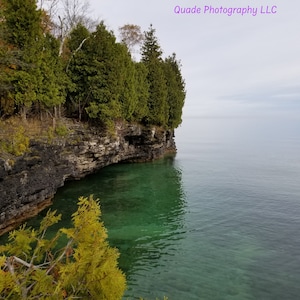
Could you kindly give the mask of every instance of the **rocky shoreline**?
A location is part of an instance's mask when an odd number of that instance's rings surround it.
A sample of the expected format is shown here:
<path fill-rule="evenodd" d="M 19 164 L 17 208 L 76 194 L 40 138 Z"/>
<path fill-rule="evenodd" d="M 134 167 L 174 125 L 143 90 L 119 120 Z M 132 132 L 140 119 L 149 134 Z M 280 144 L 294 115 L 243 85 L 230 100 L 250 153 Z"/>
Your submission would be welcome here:
<path fill-rule="evenodd" d="M 30 142 L 30 151 L 20 157 L 8 158 L 0 158 L 0 235 L 10 230 L 25 220 L 37 214 L 46 207 L 51 206 L 51 200 L 59 187 L 63 186 L 66 180 L 77 180 L 95 172 L 106 166 L 121 162 L 144 162 L 160 158 L 168 152 L 175 152 L 174 130 L 163 130 L 157 127 L 147 127 L 137 124 L 120 123 L 116 124 L 114 132 L 109 134 L 96 127 L 91 127 L 81 123 L 74 123 L 69 128 L 69 134 L 63 138 L 55 138 L 51 143 L 36 139 Z"/>

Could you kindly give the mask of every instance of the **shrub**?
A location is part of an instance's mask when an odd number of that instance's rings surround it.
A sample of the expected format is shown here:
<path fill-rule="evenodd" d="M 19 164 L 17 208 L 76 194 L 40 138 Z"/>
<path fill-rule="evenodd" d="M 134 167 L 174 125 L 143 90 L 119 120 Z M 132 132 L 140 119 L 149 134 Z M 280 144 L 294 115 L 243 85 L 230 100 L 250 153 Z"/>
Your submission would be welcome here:
<path fill-rule="evenodd" d="M 58 124 L 60 125 L 57 125 L 55 129 L 55 133 L 60 137 L 66 137 L 68 133 L 68 129 L 66 125 L 62 124 Z"/>
<path fill-rule="evenodd" d="M 52 239 L 46 239 L 46 233 L 48 228 L 58 222 L 62 217 L 55 212 L 49 211 L 38 229 L 26 228 L 26 224 L 13 231 L 9 234 L 9 240 L 6 245 L 0 247 L 0 298 L 11 299 L 78 299 L 116 300 L 122 298 L 126 285 L 125 276 L 117 265 L 118 251 L 108 245 L 106 229 L 100 219 L 101 213 L 99 203 L 90 196 L 90 198 L 79 197 L 77 212 L 72 215 L 73 227 L 68 229 L 60 229 Z M 64 246 L 61 250 L 56 249 L 57 242 L 63 235 L 67 238 Z"/>
<path fill-rule="evenodd" d="M 2 152 L 6 152 L 12 154 L 16 156 L 20 156 L 27 152 L 29 149 L 29 137 L 25 134 L 25 130 L 23 126 L 19 126 L 12 135 L 6 139 L 2 141 L 1 140 L 0 147 Z"/>

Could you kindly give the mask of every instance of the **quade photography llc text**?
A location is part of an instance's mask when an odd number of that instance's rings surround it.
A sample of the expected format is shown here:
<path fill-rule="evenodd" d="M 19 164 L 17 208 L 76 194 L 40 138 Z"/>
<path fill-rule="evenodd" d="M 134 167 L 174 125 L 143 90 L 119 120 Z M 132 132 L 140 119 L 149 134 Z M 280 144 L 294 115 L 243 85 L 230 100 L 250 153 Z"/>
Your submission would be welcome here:
<path fill-rule="evenodd" d="M 233 7 L 231 6 L 222 6 L 224 5 L 219 6 L 207 5 L 200 6 L 196 5 L 187 7 L 187 6 L 177 5 L 173 7 L 173 13 L 180 15 L 191 14 L 214 15 L 225 15 L 230 16 L 237 15 L 244 16 L 248 15 L 252 16 L 263 15 L 274 15 L 278 13 L 278 7 L 275 5 L 261 5 L 256 7 L 248 5 L 246 6 Z"/>

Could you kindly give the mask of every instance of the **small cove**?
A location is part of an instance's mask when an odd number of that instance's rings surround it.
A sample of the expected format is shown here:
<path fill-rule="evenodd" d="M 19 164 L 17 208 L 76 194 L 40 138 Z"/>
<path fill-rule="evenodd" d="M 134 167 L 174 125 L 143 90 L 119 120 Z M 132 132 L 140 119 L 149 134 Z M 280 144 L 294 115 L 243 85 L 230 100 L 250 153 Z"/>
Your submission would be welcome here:
<path fill-rule="evenodd" d="M 189 118 L 176 133 L 177 155 L 150 163 L 113 165 L 103 169 L 98 173 L 76 182 L 69 182 L 56 194 L 52 209 L 56 209 L 65 216 L 60 226 L 70 226 L 70 216 L 76 208 L 78 196 L 92 194 L 101 200 L 103 220 L 107 228 L 111 245 L 118 247 L 121 254 L 119 262 L 128 279 L 128 288 L 124 299 L 153 299 L 167 295 L 170 300 L 227 299 L 297 299 L 300 292 L 299 284 L 300 276 L 299 234 L 300 224 L 300 141 L 298 120 L 250 119 L 211 119 Z M 41 215 L 30 223 L 37 224 Z"/>

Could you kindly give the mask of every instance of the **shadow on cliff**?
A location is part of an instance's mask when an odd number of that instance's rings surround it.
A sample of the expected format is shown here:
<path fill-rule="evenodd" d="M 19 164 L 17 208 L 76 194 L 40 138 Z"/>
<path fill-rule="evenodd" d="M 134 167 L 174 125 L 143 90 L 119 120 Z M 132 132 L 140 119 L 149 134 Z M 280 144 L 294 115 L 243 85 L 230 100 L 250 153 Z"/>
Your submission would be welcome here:
<path fill-rule="evenodd" d="M 100 199 L 103 220 L 108 232 L 110 243 L 121 251 L 120 266 L 129 277 L 140 268 L 152 268 L 159 264 L 163 264 L 167 255 L 173 255 L 179 240 L 183 238 L 185 229 L 184 230 L 185 196 L 181 181 L 181 172 L 175 165 L 173 156 L 168 156 L 163 159 L 148 163 L 132 164 L 117 164 L 103 169 L 98 173 L 87 177 L 77 182 L 68 182 L 63 188 L 59 189 L 54 199 L 52 208 L 63 214 L 63 219 L 53 231 L 62 226 L 66 227 L 70 226 L 70 216 L 75 211 L 78 197 L 82 195 L 87 196 L 91 194 Z M 33 226 L 37 226 L 45 212 L 30 222 Z"/>

